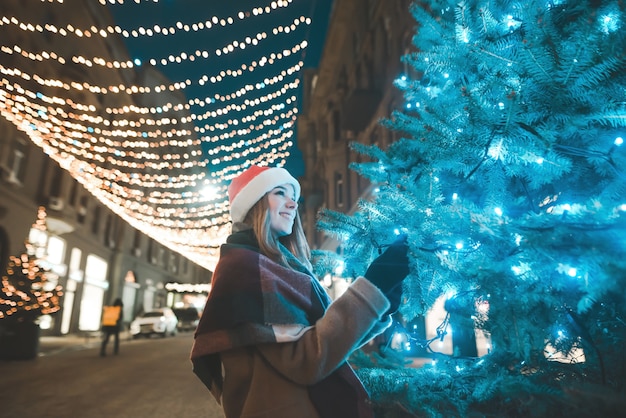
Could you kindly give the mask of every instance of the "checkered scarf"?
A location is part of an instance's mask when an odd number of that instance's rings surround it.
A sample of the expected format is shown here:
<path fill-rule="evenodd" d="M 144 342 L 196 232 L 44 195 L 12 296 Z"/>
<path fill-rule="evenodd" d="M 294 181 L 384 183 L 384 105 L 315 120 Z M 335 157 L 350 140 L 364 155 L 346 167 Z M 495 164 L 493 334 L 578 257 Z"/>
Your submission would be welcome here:
<path fill-rule="evenodd" d="M 219 402 L 223 386 L 223 378 L 219 353 L 231 349 L 267 343 L 296 341 L 322 317 L 330 301 L 325 291 L 309 271 L 290 253 L 284 248 L 291 264 L 296 270 L 282 266 L 261 254 L 255 244 L 256 240 L 250 240 L 250 232 L 245 231 L 231 235 L 228 243 L 222 246 L 220 258 L 212 279 L 212 289 L 196 332 L 191 357 L 194 372 Z M 311 399 L 322 417 L 358 417 L 372 416 L 360 412 L 367 394 L 351 368 L 345 363 L 328 377 L 309 389 Z M 340 401 L 348 410 L 340 411 L 330 397 L 340 397 Z"/>

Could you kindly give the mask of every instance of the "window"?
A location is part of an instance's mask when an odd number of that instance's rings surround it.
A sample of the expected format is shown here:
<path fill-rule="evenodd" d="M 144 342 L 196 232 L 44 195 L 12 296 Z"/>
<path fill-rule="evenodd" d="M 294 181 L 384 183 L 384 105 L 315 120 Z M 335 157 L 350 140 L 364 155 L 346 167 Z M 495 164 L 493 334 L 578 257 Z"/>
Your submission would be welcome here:
<path fill-rule="evenodd" d="M 178 258 L 176 253 L 170 251 L 169 254 L 169 263 L 168 261 L 169 270 L 173 273 L 177 273 L 178 271 Z"/>
<path fill-rule="evenodd" d="M 338 208 L 339 208 L 343 207 L 344 203 L 343 197 L 344 191 L 344 183 L 343 176 L 341 173 L 337 172 L 335 174 L 335 203 Z"/>
<path fill-rule="evenodd" d="M 108 214 L 106 218 L 105 225 L 105 232 L 104 236 L 105 244 L 106 245 L 111 248 L 114 248 L 116 244 L 117 232 L 119 227 L 118 222 L 118 217 L 112 214 Z"/>
<path fill-rule="evenodd" d="M 360 34 L 355 32 L 354 34 L 353 32 L 353 40 L 352 38 L 353 46 L 353 50 L 355 53 L 355 57 L 360 52 L 361 44 L 361 36 Z"/>
<path fill-rule="evenodd" d="M 88 207 L 88 198 L 86 195 L 82 195 L 80 199 L 80 203 L 77 212 L 78 223 L 83 224 L 85 223 Z"/>
<path fill-rule="evenodd" d="M 336 142 L 341 140 L 341 119 L 340 112 L 336 110 L 335 110 L 332 115 L 333 119 L 333 138 Z"/>
<path fill-rule="evenodd" d="M 137 229 L 134 230 L 133 246 L 132 251 L 134 256 L 139 257 L 141 254 L 141 243 L 142 233 Z"/>
<path fill-rule="evenodd" d="M 167 269 L 167 263 L 168 259 L 165 254 L 165 248 L 161 246 L 159 246 L 158 253 L 158 260 L 154 263 L 160 265 L 164 268 Z"/>
<path fill-rule="evenodd" d="M 100 226 L 101 211 L 101 207 L 97 205 L 94 211 L 94 216 L 92 220 L 91 229 L 92 233 L 96 236 L 99 232 Z"/>
<path fill-rule="evenodd" d="M 156 264 L 157 262 L 157 251 L 158 251 L 156 242 L 152 239 L 149 240 L 148 255 L 148 259 L 151 264 Z"/>
<path fill-rule="evenodd" d="M 23 183 L 26 171 L 27 143 L 20 138 L 15 138 L 15 140 L 8 144 L 8 151 L 1 162 L 2 174 L 4 180 L 10 183 L 17 184 L 21 184 Z"/>
<path fill-rule="evenodd" d="M 52 180 L 50 187 L 50 196 L 52 197 L 61 198 L 62 194 L 64 175 L 64 170 L 59 166 L 55 164 L 53 167 Z"/>
<path fill-rule="evenodd" d="M 71 206 L 75 206 L 78 200 L 78 190 L 79 184 L 77 181 L 73 181 L 71 185 L 69 197 L 69 203 Z"/>

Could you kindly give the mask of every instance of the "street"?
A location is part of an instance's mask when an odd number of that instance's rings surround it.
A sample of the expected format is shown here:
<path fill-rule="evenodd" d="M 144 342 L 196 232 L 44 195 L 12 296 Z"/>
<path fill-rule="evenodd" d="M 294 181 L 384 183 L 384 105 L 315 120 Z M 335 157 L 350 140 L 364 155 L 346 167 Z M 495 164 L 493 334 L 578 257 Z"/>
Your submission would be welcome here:
<path fill-rule="evenodd" d="M 120 355 L 112 356 L 112 340 L 109 344 L 107 357 L 100 357 L 96 342 L 80 349 L 64 350 L 29 361 L 0 362 L 0 415 L 4 417 L 38 418 L 127 418 L 161 418 L 182 417 L 223 418 L 223 413 L 207 389 L 192 372 L 189 357 L 193 336 L 190 331 L 173 337 L 131 340 L 123 339 L 120 344 Z"/>

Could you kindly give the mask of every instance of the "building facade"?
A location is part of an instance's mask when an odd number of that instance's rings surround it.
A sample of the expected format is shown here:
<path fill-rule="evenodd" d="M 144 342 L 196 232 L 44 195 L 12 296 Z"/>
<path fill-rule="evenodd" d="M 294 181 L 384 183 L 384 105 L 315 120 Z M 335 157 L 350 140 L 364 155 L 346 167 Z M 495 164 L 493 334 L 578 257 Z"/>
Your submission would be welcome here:
<path fill-rule="evenodd" d="M 103 28 L 113 24 L 111 16 L 91 1 L 76 0 L 33 8 L 21 0 L 6 0 L 1 3 L 3 49 L 0 53 L 1 82 L 0 125 L 0 252 L 3 267 L 9 255 L 17 255 L 24 251 L 24 243 L 41 207 L 45 208 L 47 215 L 46 261 L 64 289 L 61 311 L 41 322 L 44 332 L 55 335 L 99 330 L 102 306 L 120 296 L 124 301 L 124 322 L 130 322 L 139 312 L 159 307 L 192 304 L 202 306 L 211 278 L 211 273 L 131 226 L 93 196 L 85 185 L 47 155 L 45 147 L 34 144 L 25 131 L 30 128 L 18 122 L 19 113 L 31 111 L 14 98 L 23 93 L 52 97 L 57 86 L 42 82 L 31 75 L 45 74 L 45 79 L 71 80 L 89 85 L 140 85 L 147 79 L 164 78 L 161 74 L 151 69 L 140 71 L 116 71 L 109 68 L 81 70 L 83 63 L 67 63 L 58 66 L 60 56 L 78 56 L 81 52 L 112 61 L 127 61 L 128 54 L 121 40 L 115 36 L 91 39 L 88 52 L 75 38 L 53 36 L 41 28 L 53 25 L 59 30 L 71 30 L 67 22 L 80 22 L 81 27 Z M 86 88 L 72 90 L 67 94 L 71 102 L 100 109 L 128 106 L 149 106 L 151 99 L 148 95 L 138 96 L 127 94 L 106 95 L 95 94 Z M 63 114 L 71 116 L 72 109 L 58 105 L 49 112 L 51 117 Z"/>
<path fill-rule="evenodd" d="M 404 106 L 401 94 L 393 85 L 393 81 L 410 70 L 401 62 L 401 56 L 411 51 L 415 22 L 408 11 L 411 1 L 405 0 L 390 1 L 376 0 L 336 0 L 332 7 L 326 40 L 319 67 L 304 74 L 302 110 L 298 120 L 298 143 L 305 160 L 305 173 L 302 179 L 304 201 L 303 218 L 306 232 L 313 248 L 336 250 L 338 244 L 316 229 L 317 212 L 323 208 L 345 213 L 353 212 L 359 198 L 368 196 L 370 184 L 347 167 L 350 163 L 361 161 L 363 157 L 350 149 L 350 143 L 375 144 L 383 148 L 396 139 L 393 133 L 379 125 L 379 119 L 390 116 L 392 110 Z"/>

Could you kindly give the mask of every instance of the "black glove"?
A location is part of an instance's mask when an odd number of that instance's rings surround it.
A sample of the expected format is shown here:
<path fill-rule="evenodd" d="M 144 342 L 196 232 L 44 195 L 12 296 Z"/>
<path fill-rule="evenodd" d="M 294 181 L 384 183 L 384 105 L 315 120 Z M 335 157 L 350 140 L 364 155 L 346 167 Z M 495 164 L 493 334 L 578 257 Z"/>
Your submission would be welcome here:
<path fill-rule="evenodd" d="M 379 256 L 372 262 L 365 273 L 365 277 L 382 291 L 391 303 L 391 307 L 388 313 L 392 313 L 396 311 L 400 304 L 402 292 L 401 284 L 403 280 L 409 273 L 408 247 L 406 243 L 406 237 L 404 234 L 393 243 Z"/>

